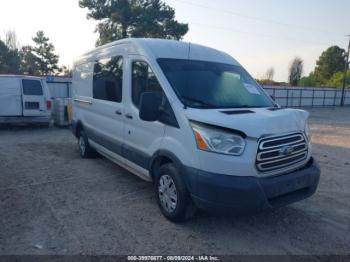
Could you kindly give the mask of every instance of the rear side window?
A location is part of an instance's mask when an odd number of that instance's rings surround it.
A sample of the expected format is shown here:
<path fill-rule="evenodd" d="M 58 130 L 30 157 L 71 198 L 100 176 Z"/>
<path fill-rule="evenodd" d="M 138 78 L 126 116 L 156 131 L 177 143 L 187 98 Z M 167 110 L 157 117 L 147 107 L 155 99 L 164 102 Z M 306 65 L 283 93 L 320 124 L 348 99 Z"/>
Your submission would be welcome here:
<path fill-rule="evenodd" d="M 23 90 L 23 94 L 26 95 L 31 95 L 38 96 L 43 95 L 43 92 L 41 82 L 38 80 L 31 80 L 23 79 L 22 82 Z"/>
<path fill-rule="evenodd" d="M 113 57 L 113 58 L 105 60 L 100 61 L 94 65 L 93 86 L 93 98 L 103 100 L 121 103 L 122 99 L 122 93 L 123 71 L 123 57 Z"/>
<path fill-rule="evenodd" d="M 139 104 L 142 93 L 148 91 L 162 91 L 162 89 L 154 73 L 150 67 L 146 62 L 142 61 L 135 61 L 132 65 L 132 100 L 135 106 L 139 108 Z"/>

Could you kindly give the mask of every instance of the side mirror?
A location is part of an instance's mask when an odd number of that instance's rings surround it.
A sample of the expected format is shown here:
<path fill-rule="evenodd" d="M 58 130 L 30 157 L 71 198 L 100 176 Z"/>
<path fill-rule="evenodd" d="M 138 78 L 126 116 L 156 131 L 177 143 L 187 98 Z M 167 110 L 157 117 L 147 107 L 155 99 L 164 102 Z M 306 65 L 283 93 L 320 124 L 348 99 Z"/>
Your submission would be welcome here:
<path fill-rule="evenodd" d="M 149 122 L 154 122 L 158 120 L 160 118 L 161 112 L 160 108 L 161 108 L 163 97 L 163 92 L 150 91 L 148 92 L 144 92 L 141 96 L 139 110 L 139 116 L 141 120 Z"/>

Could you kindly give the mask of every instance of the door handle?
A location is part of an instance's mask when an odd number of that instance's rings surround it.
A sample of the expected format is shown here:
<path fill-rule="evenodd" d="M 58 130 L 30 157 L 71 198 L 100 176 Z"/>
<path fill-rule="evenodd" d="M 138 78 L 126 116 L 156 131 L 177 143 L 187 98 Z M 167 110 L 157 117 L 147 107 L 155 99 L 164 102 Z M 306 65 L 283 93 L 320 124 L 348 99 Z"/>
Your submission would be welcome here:
<path fill-rule="evenodd" d="M 133 119 L 133 116 L 129 113 L 124 116 L 129 119 Z"/>
<path fill-rule="evenodd" d="M 117 110 L 115 113 L 115 114 L 119 115 L 123 115 L 122 114 L 121 110 Z"/>

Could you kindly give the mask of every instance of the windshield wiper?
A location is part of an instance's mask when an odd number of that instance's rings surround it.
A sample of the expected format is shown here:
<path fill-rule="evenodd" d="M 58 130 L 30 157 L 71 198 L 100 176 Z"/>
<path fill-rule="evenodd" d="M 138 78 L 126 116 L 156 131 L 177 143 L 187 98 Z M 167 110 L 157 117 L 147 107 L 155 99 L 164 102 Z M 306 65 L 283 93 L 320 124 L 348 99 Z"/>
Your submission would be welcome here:
<path fill-rule="evenodd" d="M 232 109 L 247 108 L 263 108 L 267 106 L 250 106 L 246 104 L 242 105 L 228 106 L 222 106 L 222 107 L 217 105 L 211 104 L 205 101 L 203 101 L 199 99 L 194 98 L 185 96 L 182 96 L 181 99 L 191 101 L 191 102 L 200 104 L 203 108 L 216 109 L 227 109 L 234 108 Z M 186 109 L 189 105 L 183 101 Z"/>
<path fill-rule="evenodd" d="M 180 97 L 185 100 L 187 100 L 193 102 L 198 103 L 202 106 L 208 107 L 211 108 L 218 108 L 217 106 L 201 100 L 195 98 L 184 96 Z M 187 106 L 189 105 L 187 103 L 183 103 Z"/>

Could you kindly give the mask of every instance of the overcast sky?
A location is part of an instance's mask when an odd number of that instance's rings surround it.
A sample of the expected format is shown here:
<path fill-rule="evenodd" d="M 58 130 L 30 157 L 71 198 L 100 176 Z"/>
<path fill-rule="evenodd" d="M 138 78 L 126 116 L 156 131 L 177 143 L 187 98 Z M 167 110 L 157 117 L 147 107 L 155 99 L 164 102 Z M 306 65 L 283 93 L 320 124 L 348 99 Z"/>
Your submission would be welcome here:
<path fill-rule="evenodd" d="M 167 3 L 176 9 L 176 16 L 179 21 L 189 23 L 190 29 L 184 40 L 205 45 L 225 51 L 235 57 L 255 78 L 262 78 L 269 67 L 275 67 L 275 80 L 286 81 L 289 63 L 295 56 L 299 56 L 305 61 L 305 75 L 313 70 L 318 57 L 323 50 L 332 45 L 338 45 L 344 49 L 347 45 L 346 34 L 350 34 L 350 0 L 344 0 L 215 0 L 166 0 Z M 96 21 L 86 19 L 86 10 L 79 8 L 77 0 L 0 0 L 0 36 L 3 40 L 6 29 L 15 30 L 21 45 L 32 44 L 31 39 L 38 30 L 43 30 L 53 43 L 60 58 L 60 63 L 71 66 L 75 57 L 94 47 L 98 35 L 94 32 Z"/>

